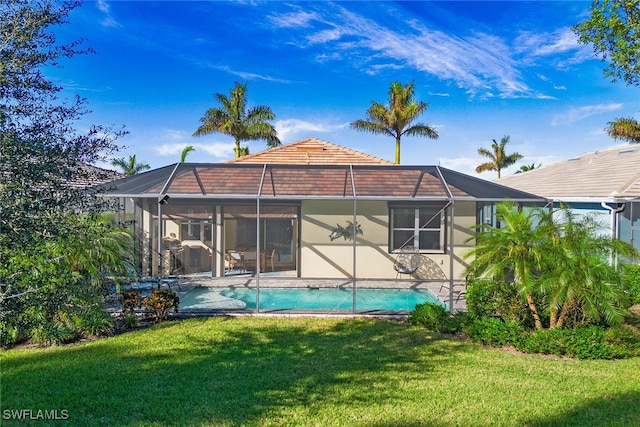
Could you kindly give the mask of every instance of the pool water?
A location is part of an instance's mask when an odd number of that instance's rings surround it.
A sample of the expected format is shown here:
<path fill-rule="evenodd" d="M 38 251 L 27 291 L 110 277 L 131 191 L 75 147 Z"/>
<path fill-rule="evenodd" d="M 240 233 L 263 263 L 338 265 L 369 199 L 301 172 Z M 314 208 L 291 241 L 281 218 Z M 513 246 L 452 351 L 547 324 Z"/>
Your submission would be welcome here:
<path fill-rule="evenodd" d="M 277 310 L 281 309 L 351 311 L 353 302 L 353 289 L 329 288 L 262 288 L 259 294 L 261 310 Z M 428 302 L 442 304 L 432 293 L 426 290 L 414 289 L 356 289 L 356 310 L 374 310 L 407 311 L 413 310 L 417 304 Z M 199 287 L 186 294 L 180 301 L 180 310 L 199 309 L 256 309 L 256 288 L 220 289 Z"/>

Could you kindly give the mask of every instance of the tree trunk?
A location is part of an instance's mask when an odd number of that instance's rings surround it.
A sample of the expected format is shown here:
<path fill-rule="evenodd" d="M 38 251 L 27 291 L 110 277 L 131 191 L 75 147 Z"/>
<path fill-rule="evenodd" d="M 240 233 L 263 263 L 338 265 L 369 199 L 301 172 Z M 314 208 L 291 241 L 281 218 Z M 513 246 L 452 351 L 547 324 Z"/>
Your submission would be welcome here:
<path fill-rule="evenodd" d="M 550 309 L 550 323 L 549 327 L 552 328 L 557 324 L 558 320 L 558 313 L 556 308 L 552 308 L 554 309 Z"/>
<path fill-rule="evenodd" d="M 395 158 L 395 164 L 399 165 L 400 163 L 400 137 L 397 137 L 396 139 Z"/>
<path fill-rule="evenodd" d="M 565 321 L 568 315 L 571 308 L 571 304 L 567 302 L 565 302 L 555 325 L 553 326 L 559 328 L 563 327 Z"/>
<path fill-rule="evenodd" d="M 533 317 L 536 329 L 543 329 L 543 328 L 537 309 L 535 302 L 534 302 L 532 294 L 527 294 L 526 296 L 527 302 Z"/>

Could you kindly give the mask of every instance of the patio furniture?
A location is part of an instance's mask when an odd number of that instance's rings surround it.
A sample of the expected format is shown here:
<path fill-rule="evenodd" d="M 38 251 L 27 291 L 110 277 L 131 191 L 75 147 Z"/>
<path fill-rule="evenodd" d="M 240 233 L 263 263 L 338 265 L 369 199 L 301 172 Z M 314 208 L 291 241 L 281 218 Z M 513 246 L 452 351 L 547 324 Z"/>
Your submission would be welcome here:
<path fill-rule="evenodd" d="M 234 270 L 238 267 L 237 266 L 242 260 L 241 254 L 234 250 L 228 250 L 225 254 L 225 259 L 227 264 L 227 268 L 230 272 L 230 270 Z"/>
<path fill-rule="evenodd" d="M 416 272 L 420 265 L 421 259 L 418 248 L 411 246 L 405 246 L 400 249 L 393 266 L 394 270 L 397 272 L 396 281 L 403 274 L 409 275 L 410 278 Z"/>
<path fill-rule="evenodd" d="M 124 266 L 129 278 L 129 283 L 121 287 L 123 289 L 148 290 L 153 290 L 154 286 L 159 288 L 163 284 L 167 286 L 172 291 L 172 285 L 177 285 L 179 290 L 182 290 L 177 277 L 164 277 L 161 279 L 157 277 L 141 277 L 134 265 L 129 262 L 123 262 Z"/>
<path fill-rule="evenodd" d="M 271 252 L 266 254 L 265 264 L 268 261 L 270 263 L 271 267 L 271 271 L 273 272 L 275 271 L 274 264 L 274 260 L 276 255 L 276 251 L 274 248 Z"/>

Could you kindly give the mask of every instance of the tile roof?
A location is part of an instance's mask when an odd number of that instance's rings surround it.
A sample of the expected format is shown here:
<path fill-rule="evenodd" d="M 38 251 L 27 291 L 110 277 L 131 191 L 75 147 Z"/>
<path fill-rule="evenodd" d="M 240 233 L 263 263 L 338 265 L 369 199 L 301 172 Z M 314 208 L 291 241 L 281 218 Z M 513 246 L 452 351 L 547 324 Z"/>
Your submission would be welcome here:
<path fill-rule="evenodd" d="M 309 138 L 283 145 L 228 161 L 227 163 L 278 164 L 316 165 L 325 164 L 342 165 L 355 164 L 369 164 L 390 165 L 394 164 L 389 161 L 354 150 L 337 145 L 315 138 Z"/>
<path fill-rule="evenodd" d="M 112 196 L 157 198 L 162 194 L 180 198 L 239 199 L 255 199 L 260 192 L 260 198 L 293 200 L 313 198 L 339 199 L 354 197 L 363 198 L 382 200 L 457 199 L 497 200 L 510 199 L 545 202 L 540 197 L 435 166 L 357 165 L 295 165 L 224 163 L 220 164 L 200 164 L 181 163 L 117 180 L 107 185 Z"/>
<path fill-rule="evenodd" d="M 631 145 L 625 145 L 608 149 L 584 153 L 569 159 L 523 173 L 501 178 L 496 183 L 558 201 L 590 201 L 610 198 L 614 192 L 620 197 L 629 199 L 640 197 L 640 147 Z"/>

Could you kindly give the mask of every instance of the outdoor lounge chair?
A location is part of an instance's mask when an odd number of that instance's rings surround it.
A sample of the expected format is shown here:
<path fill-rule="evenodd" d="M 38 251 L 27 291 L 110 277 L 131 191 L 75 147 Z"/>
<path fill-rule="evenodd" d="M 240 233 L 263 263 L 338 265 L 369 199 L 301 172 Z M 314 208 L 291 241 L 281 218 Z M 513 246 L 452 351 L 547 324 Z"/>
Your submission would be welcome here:
<path fill-rule="evenodd" d="M 179 290 L 181 290 L 178 278 L 172 277 L 168 277 L 160 279 L 157 277 L 141 277 L 134 265 L 128 262 L 123 263 L 129 277 L 130 283 L 121 288 L 128 288 L 138 290 L 153 290 L 154 287 L 158 288 L 162 285 L 166 285 L 172 291 L 172 285 L 177 285 Z"/>
<path fill-rule="evenodd" d="M 420 265 L 421 259 L 420 254 L 418 249 L 412 246 L 403 246 L 397 256 L 393 266 L 394 269 L 397 273 L 396 280 L 403 274 L 409 275 L 411 279 L 411 277 L 418 269 Z"/>

